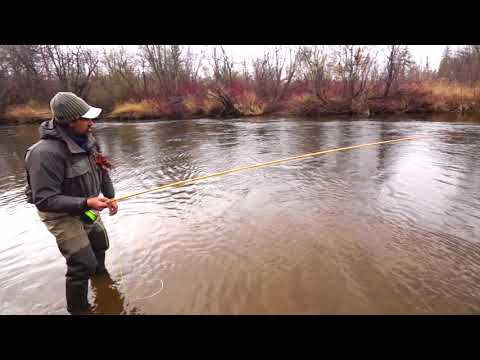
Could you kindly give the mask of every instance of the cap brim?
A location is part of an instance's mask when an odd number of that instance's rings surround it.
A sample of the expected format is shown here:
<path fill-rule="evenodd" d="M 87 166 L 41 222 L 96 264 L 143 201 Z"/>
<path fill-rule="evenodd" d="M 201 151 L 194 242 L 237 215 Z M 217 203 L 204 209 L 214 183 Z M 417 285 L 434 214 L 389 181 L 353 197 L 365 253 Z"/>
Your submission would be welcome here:
<path fill-rule="evenodd" d="M 97 118 L 100 114 L 102 111 L 102 109 L 94 107 L 90 107 L 90 108 L 83 116 L 82 114 L 82 118 L 91 119 Z"/>

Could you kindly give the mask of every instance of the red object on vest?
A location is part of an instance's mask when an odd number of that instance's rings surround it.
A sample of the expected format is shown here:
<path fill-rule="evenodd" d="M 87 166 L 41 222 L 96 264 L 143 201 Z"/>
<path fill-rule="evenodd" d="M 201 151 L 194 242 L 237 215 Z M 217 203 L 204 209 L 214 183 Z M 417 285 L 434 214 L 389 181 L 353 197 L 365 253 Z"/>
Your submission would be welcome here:
<path fill-rule="evenodd" d="M 111 169 L 112 167 L 112 165 L 109 160 L 105 156 L 100 154 L 96 154 L 95 158 L 96 164 L 104 169 Z"/>

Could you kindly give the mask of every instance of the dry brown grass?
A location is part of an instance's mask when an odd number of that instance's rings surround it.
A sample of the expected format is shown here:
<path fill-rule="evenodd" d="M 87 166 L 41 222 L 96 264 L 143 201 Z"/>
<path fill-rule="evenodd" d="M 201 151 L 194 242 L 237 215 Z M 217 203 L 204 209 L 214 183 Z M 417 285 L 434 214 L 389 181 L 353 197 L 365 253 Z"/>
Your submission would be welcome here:
<path fill-rule="evenodd" d="M 208 115 L 211 114 L 215 113 L 220 112 L 222 108 L 221 104 L 217 101 L 211 98 L 204 98 L 200 106 L 204 113 Z"/>
<path fill-rule="evenodd" d="M 435 82 L 433 83 L 429 83 L 424 85 L 425 90 L 430 92 L 434 98 L 441 99 L 445 101 L 456 102 L 461 102 L 480 101 L 480 87 L 471 87 L 458 84 L 454 83 L 444 82 Z"/>
<path fill-rule="evenodd" d="M 239 111 L 245 116 L 259 116 L 263 114 L 265 109 L 265 104 L 260 101 L 257 97 L 255 93 L 249 92 L 237 97 L 236 102 L 236 106 Z"/>
<path fill-rule="evenodd" d="M 32 101 L 26 104 L 13 106 L 7 108 L 4 116 L 6 120 L 18 122 L 29 121 L 36 121 L 47 120 L 51 118 L 51 113 L 48 104 L 42 104 Z"/>
<path fill-rule="evenodd" d="M 195 115 L 202 114 L 204 111 L 202 107 L 202 102 L 193 96 L 190 95 L 185 97 L 182 101 L 183 108 L 186 113 L 186 115 Z"/>
<path fill-rule="evenodd" d="M 138 119 L 159 116 L 158 112 L 153 104 L 148 101 L 144 101 L 140 102 L 128 102 L 116 105 L 111 113 L 106 118 L 127 118 Z"/>
<path fill-rule="evenodd" d="M 310 94 L 306 93 L 292 96 L 287 102 L 286 107 L 288 113 L 292 115 L 303 116 L 315 116 L 321 113 L 325 109 L 317 98 Z"/>
<path fill-rule="evenodd" d="M 480 88 L 467 86 L 451 82 L 439 81 L 435 82 L 427 83 L 423 85 L 423 89 L 426 94 L 424 98 L 425 102 L 429 104 L 431 108 L 434 112 L 465 111 L 475 110 L 480 104 Z"/>

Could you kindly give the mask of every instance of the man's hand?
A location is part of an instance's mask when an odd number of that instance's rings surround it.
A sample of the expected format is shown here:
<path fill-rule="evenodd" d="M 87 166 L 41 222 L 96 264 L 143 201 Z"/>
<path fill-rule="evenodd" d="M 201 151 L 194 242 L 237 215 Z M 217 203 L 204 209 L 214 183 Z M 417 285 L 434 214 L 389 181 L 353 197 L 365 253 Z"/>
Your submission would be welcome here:
<path fill-rule="evenodd" d="M 114 200 L 108 202 L 109 211 L 109 215 L 111 216 L 115 215 L 118 211 L 118 205 L 116 201 Z"/>
<path fill-rule="evenodd" d="M 98 210 L 96 211 L 101 211 L 106 208 L 109 207 L 110 207 L 108 201 L 109 199 L 102 197 L 92 197 L 94 198 L 89 198 L 87 201 L 87 206 L 91 209 Z"/>

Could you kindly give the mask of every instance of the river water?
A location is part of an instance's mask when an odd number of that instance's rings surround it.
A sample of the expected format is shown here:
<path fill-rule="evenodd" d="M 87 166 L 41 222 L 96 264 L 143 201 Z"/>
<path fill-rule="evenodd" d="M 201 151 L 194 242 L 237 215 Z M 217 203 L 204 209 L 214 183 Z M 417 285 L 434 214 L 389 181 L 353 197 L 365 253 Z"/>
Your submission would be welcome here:
<path fill-rule="evenodd" d="M 419 121 L 415 118 L 352 120 L 259 119 L 237 120 L 201 120 L 97 123 L 95 132 L 100 144 L 115 166 L 111 174 L 118 195 L 242 166 L 318 151 L 415 135 L 430 135 L 416 140 L 354 149 L 215 178 L 165 191 L 141 195 L 119 203 L 119 213 L 113 217 L 104 210 L 102 217 L 109 233 L 110 245 L 106 262 L 112 278 L 92 282 L 89 297 L 99 314 L 474 314 L 480 311 L 480 122 Z M 38 125 L 0 126 L 0 221 L 2 228 L 0 247 L 0 314 L 66 314 L 64 289 L 65 261 L 59 252 L 54 238 L 39 219 L 34 206 L 26 203 L 23 194 L 24 182 L 23 152 L 38 138 Z"/>

